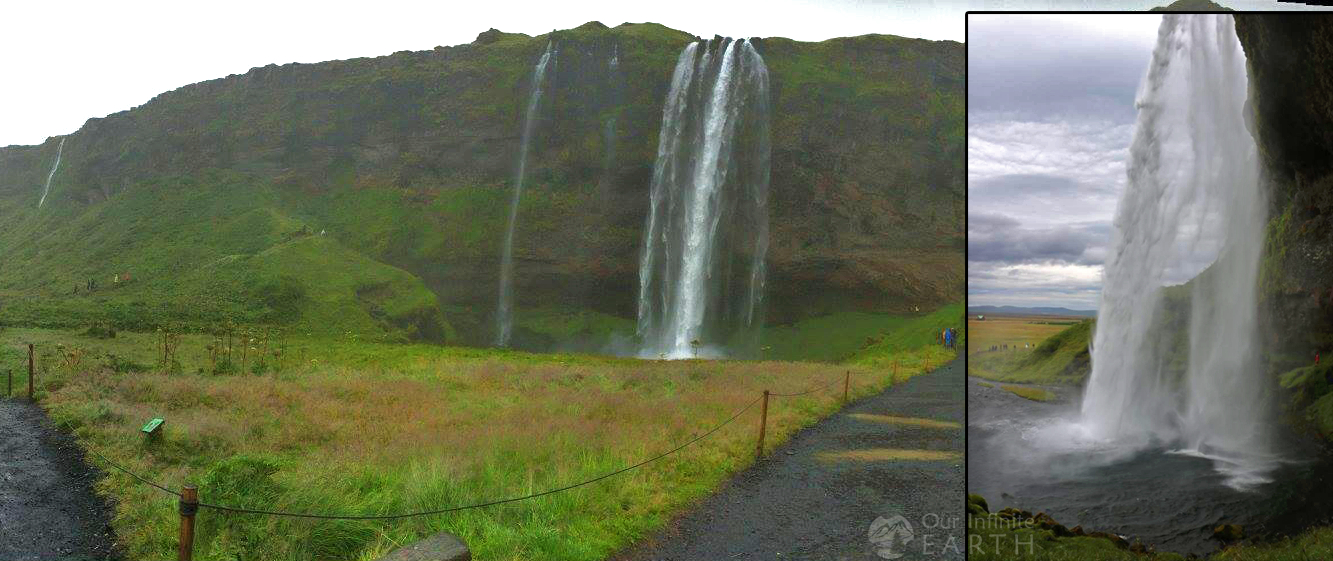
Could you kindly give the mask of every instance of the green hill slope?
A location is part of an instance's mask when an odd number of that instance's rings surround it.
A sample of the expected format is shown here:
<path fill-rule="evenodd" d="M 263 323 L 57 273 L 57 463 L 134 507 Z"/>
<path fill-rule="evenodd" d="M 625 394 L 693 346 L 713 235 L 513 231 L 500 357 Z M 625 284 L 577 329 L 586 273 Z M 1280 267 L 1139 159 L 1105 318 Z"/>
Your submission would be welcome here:
<path fill-rule="evenodd" d="M 209 170 L 194 178 L 169 178 L 143 183 L 89 209 L 59 207 L 41 215 L 23 207 L 4 209 L 27 219 L 14 221 L 1 237 L 0 251 L 23 266 L 6 269 L 1 314 L 6 323 L 57 327 L 109 320 L 122 329 L 145 329 L 182 324 L 189 330 L 228 320 L 240 323 L 278 325 L 316 335 L 352 334 L 380 339 L 421 339 L 448 342 L 453 330 L 440 314 L 437 299 L 416 276 L 366 257 L 277 208 L 273 190 L 254 185 L 246 175 Z M 126 274 L 130 280 L 116 283 L 115 276 Z M 96 282 L 96 290 L 88 290 L 90 280 Z"/>
<path fill-rule="evenodd" d="M 1084 320 L 1049 337 L 1030 350 L 1018 348 L 1003 350 L 975 352 L 969 356 L 969 374 L 1001 381 L 1014 382 L 1056 384 L 1080 384 L 1091 371 L 1090 347 L 1095 320 Z"/>
<path fill-rule="evenodd" d="M 560 50 L 533 148 L 515 244 L 518 337 L 543 343 L 574 328 L 551 318 L 575 317 L 598 326 L 623 326 L 635 319 L 638 258 L 662 106 L 677 54 L 694 37 L 656 24 L 627 24 L 611 29 L 596 23 L 535 37 L 489 30 L 471 44 L 371 58 L 265 67 L 164 93 L 140 107 L 101 118 L 64 137 L 62 160 L 42 209 L 36 205 L 62 137 L 37 146 L 0 147 L 0 309 L 0 323 L 78 323 L 102 314 L 127 323 L 285 321 L 294 329 L 430 338 L 484 345 L 490 338 L 506 209 L 532 65 L 550 41 Z M 929 310 L 955 300 L 963 285 L 963 45 L 873 35 L 811 43 L 772 38 L 755 41 L 770 68 L 773 94 L 772 199 L 767 318 L 776 326 L 858 310 L 895 314 L 915 305 Z M 279 280 L 307 290 L 300 318 L 274 314 L 275 299 L 260 289 Z M 74 296 L 73 286 L 98 278 L 104 290 Z M 131 272 L 132 283 L 111 289 L 111 275 Z M 290 266 L 273 256 L 284 252 L 303 252 Z M 323 232 L 319 245 L 287 243 Z M 336 277 L 340 288 L 320 284 Z"/>

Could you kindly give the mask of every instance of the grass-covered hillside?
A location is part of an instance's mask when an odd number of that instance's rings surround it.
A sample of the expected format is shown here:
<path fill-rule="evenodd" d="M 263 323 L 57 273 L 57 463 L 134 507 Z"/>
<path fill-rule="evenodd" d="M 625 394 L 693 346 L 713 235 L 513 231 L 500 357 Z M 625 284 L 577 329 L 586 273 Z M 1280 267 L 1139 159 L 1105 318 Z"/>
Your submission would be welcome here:
<path fill-rule="evenodd" d="M 138 108 L 100 118 L 41 145 L 0 148 L 0 317 L 3 323 L 63 325 L 104 318 L 128 326 L 233 321 L 282 322 L 289 330 L 480 343 L 489 341 L 499 269 L 498 261 L 532 67 L 549 42 L 558 52 L 536 132 L 516 238 L 517 339 L 539 348 L 572 331 L 603 341 L 634 319 L 638 256 L 664 97 L 678 53 L 694 37 L 656 24 L 627 24 L 611 29 L 592 23 L 536 37 L 488 30 L 470 44 L 375 58 L 269 66 L 164 93 Z M 755 41 L 772 74 L 772 193 L 767 316 L 774 326 L 855 311 L 898 314 L 914 306 L 932 310 L 957 298 L 963 279 L 963 45 L 875 35 L 810 43 L 770 38 Z M 62 140 L 61 162 L 42 208 L 38 201 Z M 130 283 L 112 283 L 113 275 L 128 272 Z M 90 278 L 101 286 L 88 295 Z"/>
<path fill-rule="evenodd" d="M 969 374 L 1001 381 L 1014 382 L 1057 384 L 1080 384 L 1090 371 L 1091 358 L 1089 350 L 1095 321 L 1090 319 L 1060 318 L 1037 316 L 988 316 L 984 321 L 968 320 L 973 342 L 968 348 L 969 358 Z"/>

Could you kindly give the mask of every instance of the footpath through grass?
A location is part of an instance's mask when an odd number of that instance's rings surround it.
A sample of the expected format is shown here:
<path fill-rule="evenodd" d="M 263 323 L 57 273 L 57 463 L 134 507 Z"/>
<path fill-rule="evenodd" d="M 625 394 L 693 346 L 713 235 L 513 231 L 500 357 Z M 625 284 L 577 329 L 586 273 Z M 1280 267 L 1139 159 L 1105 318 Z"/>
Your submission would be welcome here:
<path fill-rule="evenodd" d="M 161 335 L 124 333 L 108 340 L 68 331 L 11 328 L 0 334 L 4 360 L 18 369 L 21 346 L 32 341 L 39 346 L 38 399 L 61 427 L 74 433 L 82 444 L 155 481 L 177 489 L 184 481 L 199 484 L 201 501 L 251 508 L 314 513 L 389 514 L 476 503 L 526 494 L 589 479 L 658 454 L 708 430 L 752 402 L 764 388 L 789 394 L 832 382 L 831 390 L 769 402 L 768 444 L 772 446 L 841 406 L 841 380 L 850 371 L 852 397 L 871 394 L 951 358 L 952 353 L 933 345 L 894 352 L 898 375 L 891 368 L 794 362 L 684 361 L 659 362 L 580 355 L 542 354 L 324 339 L 248 343 L 244 369 L 236 351 L 221 375 L 211 336 L 181 335 L 168 367 L 160 366 Z M 698 444 L 640 469 L 574 490 L 516 503 L 443 515 L 387 521 L 323 521 L 200 510 L 195 554 L 197 559 L 372 559 L 393 548 L 445 529 L 464 538 L 479 559 L 601 559 L 661 527 L 673 514 L 752 462 L 759 410 L 757 406 Z M 169 558 L 174 555 L 178 520 L 174 498 L 110 469 L 97 488 L 117 501 L 113 524 L 129 559 Z M 153 416 L 166 419 L 162 442 L 146 443 L 138 429 Z"/>

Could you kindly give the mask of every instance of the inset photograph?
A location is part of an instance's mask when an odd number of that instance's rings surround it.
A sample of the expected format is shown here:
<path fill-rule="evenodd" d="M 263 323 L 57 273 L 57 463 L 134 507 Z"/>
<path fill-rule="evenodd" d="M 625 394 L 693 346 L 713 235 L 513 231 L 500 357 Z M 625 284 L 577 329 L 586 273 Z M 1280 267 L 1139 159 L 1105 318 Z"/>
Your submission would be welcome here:
<path fill-rule="evenodd" d="M 1333 345 L 1333 79 L 1333 18 L 1321 14 L 1171 13 L 1167 14 L 970 14 L 968 21 L 968 469 L 970 559 L 1319 559 L 1333 557 L 1328 525 L 1333 509 L 1326 481 L 1333 427 L 1333 367 L 1326 356 Z"/>

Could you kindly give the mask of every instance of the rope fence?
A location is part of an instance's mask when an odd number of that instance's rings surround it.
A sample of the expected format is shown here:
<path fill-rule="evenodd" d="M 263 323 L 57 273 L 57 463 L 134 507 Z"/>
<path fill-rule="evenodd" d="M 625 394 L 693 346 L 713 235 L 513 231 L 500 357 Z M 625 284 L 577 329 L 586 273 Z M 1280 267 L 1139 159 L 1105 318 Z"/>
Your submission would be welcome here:
<path fill-rule="evenodd" d="M 839 380 L 834 381 L 796 393 L 775 393 L 767 390 L 718 424 L 669 450 L 619 469 L 579 482 L 530 494 L 464 505 L 393 514 L 348 514 L 292 512 L 246 508 L 198 501 L 196 486 L 187 484 L 178 491 L 144 477 L 90 447 L 86 450 L 106 465 L 146 485 L 178 498 L 181 522 L 178 560 L 191 561 L 194 529 L 194 517 L 199 508 L 231 513 L 308 519 L 365 521 L 370 520 L 392 520 L 443 514 L 518 502 L 555 494 L 592 484 L 632 471 L 677 453 L 707 438 L 733 422 L 757 404 L 762 404 L 755 459 L 763 459 L 769 399 L 773 397 L 786 398 L 804 396 L 834 387 Z M 850 386 L 850 370 L 843 377 L 843 403 L 848 403 Z M 29 384 L 31 389 L 33 349 L 29 344 Z M 893 371 L 896 379 L 899 364 L 895 361 Z"/>
<path fill-rule="evenodd" d="M 706 438 L 732 422 L 759 402 L 761 398 L 755 398 L 724 421 L 701 434 L 665 452 L 617 470 L 580 482 L 522 496 L 495 500 L 473 504 L 405 513 L 381 515 L 328 514 L 287 512 L 245 508 L 202 502 L 197 503 L 198 507 L 241 514 L 253 514 L 286 517 L 333 520 L 389 520 L 441 514 L 522 501 L 562 492 L 594 483 L 628 472 L 671 455 Z M 180 498 L 183 494 L 147 479 L 139 475 L 90 448 L 89 450 L 105 463 L 143 483 Z"/>

